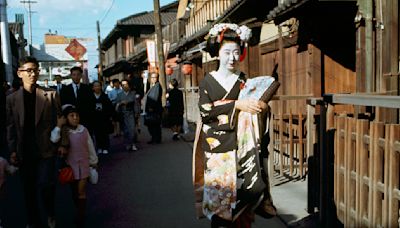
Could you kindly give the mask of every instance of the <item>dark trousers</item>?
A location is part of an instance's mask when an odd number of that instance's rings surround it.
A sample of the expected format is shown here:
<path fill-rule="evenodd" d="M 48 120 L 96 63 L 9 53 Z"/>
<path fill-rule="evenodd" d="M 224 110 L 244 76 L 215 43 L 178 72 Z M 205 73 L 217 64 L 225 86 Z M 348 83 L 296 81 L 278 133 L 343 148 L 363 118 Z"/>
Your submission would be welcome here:
<path fill-rule="evenodd" d="M 152 124 L 147 124 L 148 130 L 152 138 L 151 141 L 153 142 L 160 143 L 161 141 L 161 125 L 156 123 L 157 124 L 150 123 Z"/>
<path fill-rule="evenodd" d="M 54 217 L 55 215 L 54 207 L 55 193 L 55 174 L 56 176 L 55 159 L 53 158 L 48 158 L 39 160 L 35 159 L 26 159 L 22 162 L 21 167 L 21 179 L 23 184 L 25 201 L 27 213 L 28 224 L 37 227 L 43 227 L 43 224 L 47 224 L 47 221 L 44 223 L 41 218 L 42 218 L 40 207 L 42 204 L 45 210 L 45 214 L 50 217 Z"/>
<path fill-rule="evenodd" d="M 110 145 L 110 143 L 109 134 L 107 133 L 105 128 L 95 128 L 93 133 L 95 138 L 97 149 L 104 149 L 108 150 Z M 102 123 L 98 123 L 99 125 Z"/>

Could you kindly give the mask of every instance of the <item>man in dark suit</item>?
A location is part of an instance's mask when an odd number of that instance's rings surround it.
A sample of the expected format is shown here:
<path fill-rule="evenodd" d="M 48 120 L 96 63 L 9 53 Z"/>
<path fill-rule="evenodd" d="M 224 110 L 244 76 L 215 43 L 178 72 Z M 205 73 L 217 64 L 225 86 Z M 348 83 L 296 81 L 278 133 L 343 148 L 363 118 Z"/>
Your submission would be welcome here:
<path fill-rule="evenodd" d="M 66 152 L 62 148 L 50 141 L 50 135 L 52 130 L 61 119 L 61 112 L 60 101 L 58 95 L 54 89 L 41 87 L 36 84 L 39 74 L 39 66 L 37 60 L 32 57 L 26 57 L 20 61 L 20 66 L 17 71 L 18 77 L 22 79 L 23 86 L 15 92 L 7 96 L 6 105 L 7 142 L 11 153 L 10 158 L 11 163 L 20 167 L 21 175 L 25 197 L 28 225 L 30 227 L 55 227 L 54 199 L 56 170 L 55 163 L 55 157 L 57 149 L 61 152 Z M 41 221 L 40 206 L 42 203 L 47 213 L 48 219 L 47 224 Z M 64 146 L 69 146 L 63 139 Z M 43 197 L 38 198 L 37 192 Z"/>
<path fill-rule="evenodd" d="M 62 79 L 61 75 L 54 75 L 54 81 L 57 83 L 55 84 L 57 85 L 53 86 L 50 87 L 56 90 L 59 95 L 63 87 L 62 80 Z"/>
<path fill-rule="evenodd" d="M 81 83 L 82 76 L 83 72 L 82 68 L 76 66 L 70 69 L 70 73 L 73 83 L 70 84 L 63 87 L 60 94 L 61 101 L 61 105 L 70 104 L 74 105 L 77 109 L 80 115 L 80 120 L 81 124 L 88 128 L 91 133 L 92 131 L 92 124 L 90 121 L 91 116 L 94 114 L 95 108 L 94 96 L 91 88 L 89 85 Z"/>
<path fill-rule="evenodd" d="M 158 81 L 158 73 L 152 73 L 150 79 L 150 89 L 147 94 L 145 109 L 146 114 L 145 117 L 145 124 L 148 128 L 148 130 L 152 138 L 147 144 L 161 143 L 162 136 L 161 131 L 161 117 L 163 109 L 162 106 L 162 89 L 160 84 Z"/>

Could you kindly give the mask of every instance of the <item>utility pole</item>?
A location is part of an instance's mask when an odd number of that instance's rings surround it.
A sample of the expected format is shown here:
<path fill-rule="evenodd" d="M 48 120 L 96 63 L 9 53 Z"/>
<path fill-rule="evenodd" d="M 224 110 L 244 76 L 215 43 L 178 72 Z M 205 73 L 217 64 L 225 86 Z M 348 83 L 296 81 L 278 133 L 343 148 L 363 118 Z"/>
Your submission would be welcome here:
<path fill-rule="evenodd" d="M 96 22 L 97 26 L 97 31 L 98 47 L 99 56 L 98 71 L 98 79 L 102 84 L 103 82 L 103 62 L 101 46 L 100 29 L 99 21 Z"/>
<path fill-rule="evenodd" d="M 160 11 L 160 7 L 159 0 L 153 0 L 154 4 L 154 15 L 155 31 L 156 35 L 157 51 L 158 55 L 159 75 L 159 81 L 162 87 L 162 104 L 165 108 L 166 102 L 166 83 L 165 68 L 165 64 L 163 48 L 163 44 L 162 39 L 163 41 L 161 25 Z"/>
<path fill-rule="evenodd" d="M 31 19 L 32 13 L 34 13 L 31 9 L 31 4 L 37 3 L 37 1 L 25 0 L 19 2 L 24 4 L 27 3 L 28 5 L 28 27 L 29 39 L 28 50 L 30 56 L 31 54 L 32 38 L 32 24 Z"/>
<path fill-rule="evenodd" d="M 11 83 L 12 83 L 13 79 L 12 62 L 12 56 L 10 42 L 9 30 L 7 16 L 7 5 L 6 0 L 0 0 L 0 25 L 1 41 L 2 59 L 4 63 L 5 67 L 6 80 Z"/>

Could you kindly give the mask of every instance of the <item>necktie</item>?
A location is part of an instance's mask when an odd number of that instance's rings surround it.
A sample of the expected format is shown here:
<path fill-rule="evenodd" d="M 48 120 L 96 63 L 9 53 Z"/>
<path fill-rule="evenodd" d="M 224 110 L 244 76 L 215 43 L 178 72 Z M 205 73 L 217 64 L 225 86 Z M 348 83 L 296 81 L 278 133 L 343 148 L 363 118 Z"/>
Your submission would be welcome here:
<path fill-rule="evenodd" d="M 75 85 L 74 89 L 75 87 L 74 93 L 75 91 L 75 98 L 77 98 L 79 87 L 78 83 L 77 85 L 76 83 Z"/>

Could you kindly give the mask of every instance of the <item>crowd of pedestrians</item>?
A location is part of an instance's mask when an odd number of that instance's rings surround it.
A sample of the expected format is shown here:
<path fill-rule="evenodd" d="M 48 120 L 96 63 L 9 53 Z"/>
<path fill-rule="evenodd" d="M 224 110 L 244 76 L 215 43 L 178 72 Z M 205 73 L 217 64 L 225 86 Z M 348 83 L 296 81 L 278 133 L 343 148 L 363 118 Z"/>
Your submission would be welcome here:
<path fill-rule="evenodd" d="M 1 189 L 6 175 L 12 174 L 18 169 L 22 180 L 27 217 L 27 227 L 56 227 L 54 206 L 55 188 L 61 159 L 72 169 L 71 189 L 72 199 L 76 207 L 75 224 L 79 227 L 83 227 L 85 223 L 86 199 L 86 184 L 90 174 L 89 169 L 97 169 L 99 154 L 110 154 L 110 137 L 123 137 L 126 150 L 130 152 L 138 150 L 138 137 L 141 114 L 144 114 L 144 122 L 151 136 L 150 144 L 161 144 L 162 113 L 165 111 L 161 103 L 162 90 L 157 73 L 152 73 L 150 78 L 148 91 L 144 91 L 144 87 L 142 79 L 131 74 L 121 81 L 115 78 L 105 88 L 100 81 L 94 81 L 89 85 L 81 82 L 83 71 L 79 66 L 70 68 L 71 85 L 62 84 L 62 76 L 55 76 L 55 86 L 45 85 L 40 87 L 37 83 L 39 75 L 39 65 L 36 59 L 32 57 L 21 59 L 17 73 L 19 78 L 6 93 L 6 123 L 7 149 L 10 155 L 0 154 L 0 180 L 0 201 L 3 196 Z M 174 120 L 171 126 L 174 133 L 174 140 L 178 139 L 183 119 L 183 95 L 177 88 L 177 80 L 170 82 L 170 89 L 167 109 L 171 116 L 170 120 Z M 0 228 L 2 212 L 0 207 Z M 48 218 L 44 222 L 41 218 Z"/>

